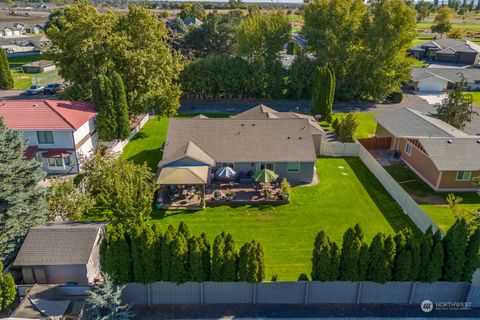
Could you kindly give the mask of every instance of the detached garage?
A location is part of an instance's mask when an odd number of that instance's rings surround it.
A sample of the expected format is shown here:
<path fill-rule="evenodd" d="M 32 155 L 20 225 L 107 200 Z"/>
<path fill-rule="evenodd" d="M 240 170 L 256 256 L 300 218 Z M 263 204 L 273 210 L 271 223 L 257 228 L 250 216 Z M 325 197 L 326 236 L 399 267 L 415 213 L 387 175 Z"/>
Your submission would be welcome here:
<path fill-rule="evenodd" d="M 39 283 L 44 284 L 63 284 L 69 282 L 86 285 L 94 283 L 100 274 L 100 266 L 99 257 L 100 245 L 105 233 L 105 223 L 85 223 L 75 222 L 73 223 L 51 223 L 30 229 L 15 260 L 13 266 L 21 268 L 24 283 L 29 284 Z"/>
<path fill-rule="evenodd" d="M 418 81 L 417 84 L 418 91 L 423 92 L 440 92 L 444 91 L 447 87 L 449 82 L 447 81 L 449 80 L 431 76 L 433 77 L 423 79 Z"/>
<path fill-rule="evenodd" d="M 448 89 L 454 88 L 455 84 L 460 82 L 463 76 L 465 80 L 467 91 L 476 91 L 480 89 L 480 69 L 474 68 L 466 68 L 444 67 L 440 68 L 434 67 L 427 68 L 423 67 L 414 67 L 411 71 L 410 85 L 416 90 L 422 92 L 442 92 Z"/>

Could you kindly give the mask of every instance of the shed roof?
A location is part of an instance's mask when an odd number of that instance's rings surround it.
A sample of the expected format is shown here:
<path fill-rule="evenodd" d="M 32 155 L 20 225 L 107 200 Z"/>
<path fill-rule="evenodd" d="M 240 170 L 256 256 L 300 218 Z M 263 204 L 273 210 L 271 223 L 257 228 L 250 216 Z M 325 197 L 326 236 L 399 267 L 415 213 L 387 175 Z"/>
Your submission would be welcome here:
<path fill-rule="evenodd" d="M 86 264 L 89 259 L 95 244 L 98 234 L 105 228 L 105 223 L 83 223 L 75 222 L 73 223 L 50 223 L 30 229 L 14 262 L 15 266 L 63 265 Z"/>

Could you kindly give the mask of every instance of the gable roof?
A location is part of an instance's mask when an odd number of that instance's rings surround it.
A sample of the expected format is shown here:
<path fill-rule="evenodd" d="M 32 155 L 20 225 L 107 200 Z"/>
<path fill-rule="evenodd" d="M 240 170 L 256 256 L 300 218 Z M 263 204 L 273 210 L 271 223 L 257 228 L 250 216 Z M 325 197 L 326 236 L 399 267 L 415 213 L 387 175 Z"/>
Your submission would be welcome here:
<path fill-rule="evenodd" d="M 424 149 L 439 171 L 476 171 L 480 170 L 480 137 L 471 137 L 467 138 L 422 138 L 418 139 Z"/>
<path fill-rule="evenodd" d="M 30 229 L 14 262 L 15 266 L 57 265 L 87 264 L 95 244 L 98 234 L 103 231 L 106 223 L 81 223 L 50 223 Z"/>
<path fill-rule="evenodd" d="M 408 108 L 402 108 L 394 110 L 388 111 L 379 116 L 375 117 L 376 121 L 393 135 L 397 137 L 468 137 L 470 136 L 461 131 L 436 118 L 421 113 L 421 112 Z"/>
<path fill-rule="evenodd" d="M 428 42 L 411 47 L 410 50 L 417 51 L 423 51 L 433 49 L 440 53 L 447 54 L 456 54 L 457 52 L 468 53 L 480 53 L 480 46 L 469 41 L 465 40 L 451 39 L 445 38 L 443 39 L 438 39 Z"/>
<path fill-rule="evenodd" d="M 186 150 L 188 144 L 195 145 L 217 162 L 313 162 L 317 159 L 312 137 L 307 119 L 280 119 L 248 120 L 227 118 L 223 119 L 197 119 L 175 118 L 170 120 L 168 130 L 163 159 L 159 164 L 159 167 L 179 155 L 179 150 Z"/>
<path fill-rule="evenodd" d="M 467 82 L 472 82 L 480 80 L 480 69 L 474 68 L 434 68 L 414 67 L 411 71 L 411 79 L 414 81 L 419 81 L 430 78 L 434 77 L 439 78 L 452 83 L 460 82 L 462 74 Z"/>
<path fill-rule="evenodd" d="M 3 117 L 7 127 L 13 130 L 75 130 L 79 128 L 97 114 L 94 108 L 90 103 L 53 100 L 0 100 L 0 117 Z"/>
<path fill-rule="evenodd" d="M 279 112 L 273 109 L 262 104 L 240 113 L 233 117 L 235 119 L 255 120 L 266 119 L 289 119 L 300 118 L 307 119 L 309 122 L 312 134 L 325 134 L 324 130 L 321 127 L 314 117 L 310 115 L 307 115 L 294 112 Z"/>
<path fill-rule="evenodd" d="M 163 157 L 162 161 L 159 162 L 158 166 L 163 166 L 176 161 L 183 158 L 187 157 L 210 166 L 212 166 L 215 164 L 215 160 L 193 142 L 189 140 L 188 142 L 172 152 L 168 157 Z"/>
<path fill-rule="evenodd" d="M 162 184 L 170 185 L 171 184 L 206 184 L 208 181 L 208 166 L 197 166 L 193 167 L 183 166 L 177 167 L 163 167 L 157 179 L 157 183 Z"/>

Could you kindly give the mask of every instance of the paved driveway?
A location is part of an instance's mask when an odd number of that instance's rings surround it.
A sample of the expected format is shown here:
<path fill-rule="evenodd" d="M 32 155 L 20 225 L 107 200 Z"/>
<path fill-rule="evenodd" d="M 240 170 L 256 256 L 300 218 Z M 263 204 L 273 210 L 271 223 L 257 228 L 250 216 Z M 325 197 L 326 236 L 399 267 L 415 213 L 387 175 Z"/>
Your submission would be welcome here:
<path fill-rule="evenodd" d="M 443 93 L 433 92 L 418 92 L 418 94 L 417 95 L 428 103 L 433 105 L 441 103 L 444 98 L 445 98 L 447 94 L 442 92 Z"/>

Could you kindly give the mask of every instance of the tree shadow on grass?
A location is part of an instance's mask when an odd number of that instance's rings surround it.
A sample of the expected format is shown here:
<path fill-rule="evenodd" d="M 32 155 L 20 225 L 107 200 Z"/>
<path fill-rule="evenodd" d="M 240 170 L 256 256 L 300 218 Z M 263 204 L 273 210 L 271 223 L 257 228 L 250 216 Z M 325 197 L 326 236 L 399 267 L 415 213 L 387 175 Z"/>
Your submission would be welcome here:
<path fill-rule="evenodd" d="M 139 152 L 134 155 L 133 155 L 126 159 L 138 165 L 142 165 L 146 162 L 149 168 L 154 172 L 156 172 L 157 166 L 163 155 L 162 148 L 158 148 L 156 149 L 148 150 L 144 150 Z"/>
<path fill-rule="evenodd" d="M 345 158 L 345 160 L 355 174 L 355 175 L 377 207 L 386 219 L 395 232 L 397 232 L 407 227 L 419 231 L 419 230 L 413 222 L 394 199 L 390 195 L 384 187 L 362 162 L 359 158 Z"/>

